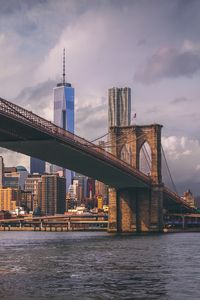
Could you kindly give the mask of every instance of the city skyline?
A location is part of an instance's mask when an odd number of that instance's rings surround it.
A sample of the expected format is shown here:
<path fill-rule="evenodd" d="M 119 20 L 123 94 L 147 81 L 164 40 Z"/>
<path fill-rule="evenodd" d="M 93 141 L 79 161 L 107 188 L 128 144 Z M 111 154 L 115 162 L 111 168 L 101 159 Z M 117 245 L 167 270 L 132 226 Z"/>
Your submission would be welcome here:
<path fill-rule="evenodd" d="M 174 177 L 180 186 L 184 185 L 193 191 L 192 182 L 199 186 L 200 162 L 198 99 L 200 92 L 198 86 L 200 63 L 199 36 L 197 32 L 199 25 L 199 9 L 200 3 L 196 1 L 173 1 L 173 3 L 162 1 L 95 1 L 59 1 L 59 5 L 53 1 L 35 1 L 29 4 L 25 1 L 8 1 L 2 1 L 1 12 L 1 20 L 2 24 L 0 34 L 1 58 L 0 89 L 1 96 L 52 120 L 53 100 L 52 90 L 60 75 L 61 50 L 65 45 L 67 49 L 67 73 L 77 91 L 76 102 L 76 133 L 87 138 L 92 139 L 106 132 L 107 124 L 107 89 L 113 86 L 130 86 L 132 90 L 134 101 L 133 111 L 137 111 L 137 124 L 160 123 L 164 125 L 163 136 L 163 145 L 169 158 L 170 166 Z M 10 164 L 21 164 L 27 166 L 27 158 L 1 149 L 1 153 Z M 8 87 L 12 81 L 12 90 Z"/>

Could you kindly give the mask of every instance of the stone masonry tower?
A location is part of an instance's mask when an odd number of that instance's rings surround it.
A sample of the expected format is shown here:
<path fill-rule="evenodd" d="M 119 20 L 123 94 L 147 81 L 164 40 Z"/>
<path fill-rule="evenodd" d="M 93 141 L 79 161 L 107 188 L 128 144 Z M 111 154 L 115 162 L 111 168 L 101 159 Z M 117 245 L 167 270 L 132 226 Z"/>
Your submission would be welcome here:
<path fill-rule="evenodd" d="M 112 154 L 131 165 L 134 168 L 140 170 L 140 156 L 142 147 L 146 143 L 150 146 L 151 168 L 149 175 L 151 178 L 152 183 L 150 188 L 144 189 L 139 188 L 122 190 L 110 189 L 110 198 L 109 207 L 110 211 L 109 222 L 109 227 L 110 231 L 126 232 L 143 231 L 161 231 L 163 226 L 162 217 L 163 195 L 163 189 L 161 167 L 161 133 L 162 125 L 156 124 L 139 126 L 113 127 L 110 128 L 110 134 Z"/>

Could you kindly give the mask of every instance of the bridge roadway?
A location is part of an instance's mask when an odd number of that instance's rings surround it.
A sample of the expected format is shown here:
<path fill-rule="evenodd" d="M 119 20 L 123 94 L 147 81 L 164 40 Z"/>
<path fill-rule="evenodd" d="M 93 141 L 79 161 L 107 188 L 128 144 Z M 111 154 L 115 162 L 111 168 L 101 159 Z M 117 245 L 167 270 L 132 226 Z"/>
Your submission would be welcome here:
<path fill-rule="evenodd" d="M 151 183 L 151 179 L 147 176 L 135 169 L 134 169 L 124 162 L 94 144 L 67 131 L 40 117 L 12 103 L 0 98 L 0 147 L 6 148 L 18 152 L 41 159 L 53 164 L 70 169 L 101 181 L 108 185 L 118 188 L 135 187 L 148 187 Z"/>
<path fill-rule="evenodd" d="M 8 149 L 34 157 L 62 167 L 67 168 L 96 179 L 110 186 L 117 188 L 151 188 L 151 178 L 123 161 L 92 143 L 57 126 L 51 122 L 46 120 L 27 110 L 4 99 L 0 98 L 0 147 Z M 189 209 L 191 208 L 176 194 L 164 187 L 164 200 L 168 199 Z"/>

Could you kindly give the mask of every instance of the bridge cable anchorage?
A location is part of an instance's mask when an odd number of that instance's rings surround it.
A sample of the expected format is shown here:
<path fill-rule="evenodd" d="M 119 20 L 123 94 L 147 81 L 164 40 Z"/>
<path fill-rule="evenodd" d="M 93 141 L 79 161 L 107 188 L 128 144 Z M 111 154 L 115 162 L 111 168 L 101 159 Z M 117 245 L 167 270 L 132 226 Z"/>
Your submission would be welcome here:
<path fill-rule="evenodd" d="M 162 144 L 161 145 L 161 149 L 163 156 L 167 169 L 167 170 L 169 174 L 169 175 L 173 188 L 177 195 L 178 195 L 177 189 L 173 179 L 172 176 L 168 163 L 166 157 Z"/>

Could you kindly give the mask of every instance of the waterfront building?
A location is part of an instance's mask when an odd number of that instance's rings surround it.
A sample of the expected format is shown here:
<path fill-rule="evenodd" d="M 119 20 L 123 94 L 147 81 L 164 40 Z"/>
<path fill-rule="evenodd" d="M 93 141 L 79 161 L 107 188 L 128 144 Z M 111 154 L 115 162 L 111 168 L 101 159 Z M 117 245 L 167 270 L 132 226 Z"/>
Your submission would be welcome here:
<path fill-rule="evenodd" d="M 98 196 L 96 197 L 101 196 L 103 200 L 103 204 L 108 204 L 108 186 L 101 182 L 97 180 L 95 180 L 95 194 Z M 99 147 L 101 147 L 103 149 L 107 148 L 106 147 L 105 141 L 99 141 Z"/>
<path fill-rule="evenodd" d="M 17 172 L 13 172 L 9 173 L 4 173 L 3 182 L 3 187 L 10 188 L 8 187 L 15 189 L 20 189 L 20 174 Z"/>
<path fill-rule="evenodd" d="M 97 180 L 95 182 L 95 192 L 97 196 L 101 196 L 103 200 L 103 204 L 108 204 L 108 186 L 101 182 Z"/>
<path fill-rule="evenodd" d="M 23 166 L 17 166 L 16 168 L 17 172 L 19 175 L 19 185 L 22 191 L 23 189 L 24 191 L 25 181 L 27 177 L 28 177 L 29 173 L 25 167 Z"/>
<path fill-rule="evenodd" d="M 0 188 L 4 187 L 3 186 L 3 181 L 4 167 L 4 163 L 3 158 L 4 157 L 0 156 Z"/>
<path fill-rule="evenodd" d="M 99 210 L 102 210 L 103 208 L 103 197 L 99 195 L 98 197 L 97 195 L 97 206 Z"/>
<path fill-rule="evenodd" d="M 17 168 L 15 167 L 5 167 L 4 165 L 4 173 L 10 173 L 17 172 Z"/>
<path fill-rule="evenodd" d="M 43 174 L 45 173 L 45 165 L 46 165 L 45 161 L 38 159 L 39 158 L 30 157 L 30 173 L 32 174 L 36 173 Z"/>
<path fill-rule="evenodd" d="M 130 126 L 131 122 L 131 90 L 129 87 L 121 88 L 113 87 L 108 90 L 108 128 L 115 126 Z"/>
<path fill-rule="evenodd" d="M 88 178 L 87 181 L 87 196 L 89 199 L 93 199 L 95 195 L 95 180 L 92 178 Z"/>
<path fill-rule="evenodd" d="M 34 201 L 33 195 L 31 191 L 21 191 L 20 206 L 23 207 L 25 208 L 23 209 L 29 209 L 27 210 L 33 211 L 33 199 Z"/>
<path fill-rule="evenodd" d="M 64 177 L 60 177 L 56 174 L 45 174 L 41 176 L 40 188 L 41 192 L 41 197 L 39 197 L 38 206 L 40 207 L 42 214 L 49 215 L 53 215 L 57 213 L 61 214 L 65 212 L 66 204 L 66 181 Z"/>
<path fill-rule="evenodd" d="M 10 188 L 0 188 L 0 210 L 6 210 L 11 211 L 15 210 L 17 205 L 18 205 L 20 197 L 20 193 L 19 190 Z"/>
<path fill-rule="evenodd" d="M 57 85 L 54 89 L 54 111 L 53 120 L 56 125 L 63 128 L 68 131 L 69 131 L 74 134 L 74 89 L 70 83 L 66 82 L 65 77 L 65 48 L 63 51 L 63 78 L 62 82 L 57 84 Z M 66 184 L 67 192 L 71 182 L 72 184 L 73 172 L 69 170 L 67 170 L 57 166 L 53 166 L 53 173 L 62 170 L 63 172 L 63 176 L 65 176 L 66 180 Z"/>
<path fill-rule="evenodd" d="M 183 200 L 188 203 L 191 207 L 195 207 L 195 200 L 193 195 L 191 191 L 190 190 L 190 189 L 186 191 L 183 196 Z"/>
<path fill-rule="evenodd" d="M 25 167 L 21 166 L 17 166 L 16 168 L 5 168 L 4 172 L 3 181 L 3 187 L 9 187 L 17 189 L 19 189 L 23 190 L 24 189 L 25 181 L 28 176 L 28 172 Z M 11 171 L 12 172 L 7 172 L 7 171 Z"/>
<path fill-rule="evenodd" d="M 74 180 L 78 180 L 79 184 L 79 197 L 82 202 L 87 196 L 87 181 L 88 177 L 78 173 L 75 173 Z"/>
<path fill-rule="evenodd" d="M 74 209 L 77 205 L 75 204 L 77 204 L 75 199 L 74 188 L 72 184 L 71 184 L 68 189 L 68 191 L 66 197 L 66 210 L 68 211 L 70 209 Z"/>
<path fill-rule="evenodd" d="M 41 181 L 41 175 L 37 173 L 28 176 L 25 181 L 25 192 L 31 192 L 32 196 L 32 201 L 31 210 L 35 210 L 38 206 L 39 198 L 39 184 Z"/>

